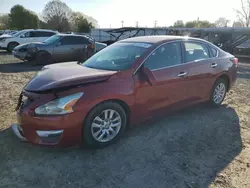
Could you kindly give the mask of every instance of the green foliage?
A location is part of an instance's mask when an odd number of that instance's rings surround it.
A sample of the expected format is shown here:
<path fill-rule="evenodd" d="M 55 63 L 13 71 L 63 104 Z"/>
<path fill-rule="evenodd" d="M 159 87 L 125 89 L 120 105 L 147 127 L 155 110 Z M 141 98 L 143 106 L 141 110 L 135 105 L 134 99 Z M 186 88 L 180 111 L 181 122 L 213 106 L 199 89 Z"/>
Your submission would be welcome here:
<path fill-rule="evenodd" d="M 185 27 L 188 28 L 195 28 L 197 23 L 197 21 L 188 21 L 187 23 L 186 21 Z"/>
<path fill-rule="evenodd" d="M 51 29 L 57 30 L 62 32 L 71 30 L 71 26 L 70 24 L 72 20 L 72 16 L 73 12 L 72 11 L 67 5 L 67 4 L 59 0 L 51 0 L 53 1 L 49 1 L 45 6 L 44 11 L 43 9 L 43 14 L 42 16 L 48 28 Z"/>
<path fill-rule="evenodd" d="M 92 28 L 94 28 L 93 24 L 87 20 L 83 14 L 79 12 L 74 12 L 73 17 L 73 26 L 74 24 L 73 30 L 79 32 L 88 33 L 90 32 Z"/>
<path fill-rule="evenodd" d="M 177 20 L 174 24 L 174 25 L 169 27 L 174 28 L 206 28 L 215 27 L 215 24 L 205 20 L 201 21 L 196 20 L 192 21 L 189 21 L 184 24 L 185 23 L 181 20 Z"/>
<path fill-rule="evenodd" d="M 24 8 L 24 7 L 20 5 L 16 5 L 11 8 L 9 16 L 9 27 L 12 29 L 16 29 L 20 30 L 24 29 L 31 28 L 35 29 L 38 28 L 39 20 L 38 16 L 34 13 Z"/>
<path fill-rule="evenodd" d="M 196 27 L 199 28 L 209 28 L 217 26 L 213 23 L 209 23 L 211 22 L 205 20 L 203 21 L 197 21 Z"/>
<path fill-rule="evenodd" d="M 3 30 L 10 28 L 9 27 L 9 23 L 10 19 L 8 14 L 4 14 L 0 16 L 0 29 Z"/>
<path fill-rule="evenodd" d="M 93 27 L 92 23 L 88 22 L 86 18 L 82 19 L 78 22 L 78 27 L 77 31 L 80 32 L 89 33 Z"/>
<path fill-rule="evenodd" d="M 182 20 L 178 20 L 174 23 L 173 27 L 176 28 L 184 28 L 185 26 L 184 22 Z"/>

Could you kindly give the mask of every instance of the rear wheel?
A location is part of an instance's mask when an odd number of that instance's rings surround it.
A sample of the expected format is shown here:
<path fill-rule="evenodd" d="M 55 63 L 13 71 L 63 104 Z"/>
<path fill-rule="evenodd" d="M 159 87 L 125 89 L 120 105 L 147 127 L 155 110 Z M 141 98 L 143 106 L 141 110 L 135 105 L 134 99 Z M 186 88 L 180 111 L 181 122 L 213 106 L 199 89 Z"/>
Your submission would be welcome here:
<path fill-rule="evenodd" d="M 41 65 L 51 64 L 53 61 L 52 56 L 47 52 L 38 52 L 36 56 L 36 64 Z"/>
<path fill-rule="evenodd" d="M 11 53 L 15 47 L 19 45 L 17 42 L 12 42 L 8 44 L 7 49 L 8 52 Z"/>
<path fill-rule="evenodd" d="M 126 114 L 124 110 L 118 103 L 112 102 L 104 102 L 95 107 L 89 114 L 86 119 L 84 123 L 83 132 L 84 141 L 85 141 L 87 145 L 94 147 L 98 147 L 98 148 L 107 146 L 118 141 L 124 131 L 127 124 L 127 119 Z"/>
<path fill-rule="evenodd" d="M 210 102 L 215 106 L 220 106 L 223 101 L 226 95 L 227 90 L 228 86 L 228 82 L 224 79 L 223 78 L 219 78 L 215 83 L 212 89 L 210 98 Z"/>

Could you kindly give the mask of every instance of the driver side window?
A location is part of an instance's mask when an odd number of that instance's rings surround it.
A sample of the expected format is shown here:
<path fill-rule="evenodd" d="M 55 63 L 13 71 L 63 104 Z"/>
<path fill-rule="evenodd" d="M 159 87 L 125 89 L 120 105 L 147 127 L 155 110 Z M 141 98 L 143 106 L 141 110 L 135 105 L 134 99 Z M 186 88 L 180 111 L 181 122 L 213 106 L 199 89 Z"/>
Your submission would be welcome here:
<path fill-rule="evenodd" d="M 25 32 L 27 33 L 23 34 L 23 38 L 27 38 L 32 37 L 32 32 Z"/>
<path fill-rule="evenodd" d="M 180 42 L 171 42 L 173 43 L 168 43 L 164 45 L 161 46 L 152 53 L 146 60 L 144 64 L 144 66 L 150 69 L 150 70 L 154 70 L 158 69 L 165 68 L 172 66 L 179 65 L 182 63 L 181 50 L 181 46 Z"/>

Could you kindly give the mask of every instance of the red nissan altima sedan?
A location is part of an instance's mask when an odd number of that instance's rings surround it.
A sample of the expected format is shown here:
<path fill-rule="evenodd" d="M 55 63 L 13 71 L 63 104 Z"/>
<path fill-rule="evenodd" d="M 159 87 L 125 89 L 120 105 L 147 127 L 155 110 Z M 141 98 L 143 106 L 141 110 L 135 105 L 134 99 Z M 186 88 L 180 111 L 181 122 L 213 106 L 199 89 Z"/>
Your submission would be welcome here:
<path fill-rule="evenodd" d="M 36 144 L 66 146 L 77 144 L 83 142 L 94 147 L 103 147 L 115 142 L 121 137 L 128 124 L 138 123 L 169 110 L 174 110 L 202 102 L 208 101 L 215 106 L 220 105 L 236 79 L 238 59 L 208 42 L 200 39 L 170 36 L 146 36 L 126 39 L 112 44 L 82 63 L 73 62 L 48 65 L 42 68 L 25 86 L 21 92 L 17 107 L 18 122 L 12 125 L 13 132 L 21 139 Z"/>

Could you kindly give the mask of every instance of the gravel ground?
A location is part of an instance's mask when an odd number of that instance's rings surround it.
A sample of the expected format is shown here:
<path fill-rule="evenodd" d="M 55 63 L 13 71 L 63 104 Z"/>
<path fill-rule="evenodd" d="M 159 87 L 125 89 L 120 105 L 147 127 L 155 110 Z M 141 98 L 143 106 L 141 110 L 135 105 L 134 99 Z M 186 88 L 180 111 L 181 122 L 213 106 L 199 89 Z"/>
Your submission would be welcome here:
<path fill-rule="evenodd" d="M 92 150 L 78 147 L 64 148 L 53 148 L 41 147 L 19 141 L 12 133 L 9 126 L 16 121 L 14 109 L 19 93 L 24 85 L 41 67 L 33 67 L 19 61 L 0 51 L 0 169 L 0 187 L 38 188 L 43 187 L 49 188 L 54 187 L 98 187 L 131 188 L 135 187 L 146 188 L 175 188 L 179 187 L 198 188 L 212 187 L 234 188 L 250 188 L 250 99 L 250 63 L 243 61 L 240 65 L 237 82 L 233 89 L 229 92 L 223 105 L 217 109 L 210 108 L 206 105 L 201 105 L 190 108 L 168 115 L 160 120 L 150 122 L 131 128 L 118 143 L 104 149 Z"/>

